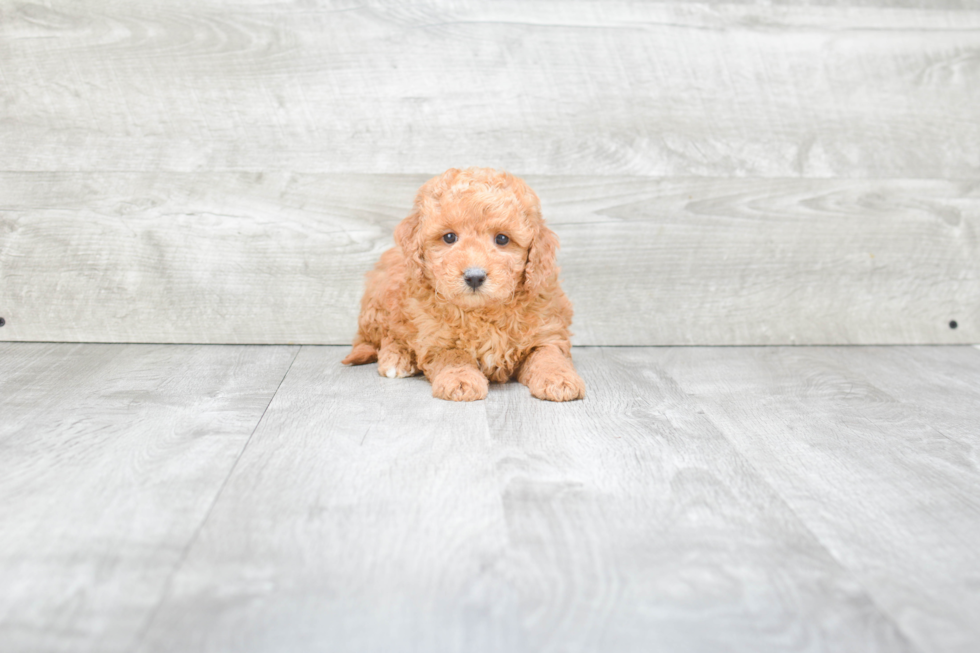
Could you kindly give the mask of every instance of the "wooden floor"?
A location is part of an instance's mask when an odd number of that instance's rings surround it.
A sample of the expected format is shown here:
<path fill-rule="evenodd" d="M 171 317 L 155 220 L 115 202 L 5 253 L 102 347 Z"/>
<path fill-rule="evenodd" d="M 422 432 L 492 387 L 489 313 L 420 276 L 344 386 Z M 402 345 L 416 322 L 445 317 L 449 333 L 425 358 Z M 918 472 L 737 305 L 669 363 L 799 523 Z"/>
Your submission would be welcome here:
<path fill-rule="evenodd" d="M 980 351 L 972 347 L 662 348 L 575 348 L 575 359 L 590 388 L 587 400 L 562 406 L 536 401 L 518 384 L 493 387 L 486 402 L 456 404 L 432 400 L 425 379 L 388 380 L 369 367 L 342 368 L 340 347 L 127 345 L 0 343 L 0 647 L 4 652 L 85 651 L 978 651 L 980 644 Z"/>

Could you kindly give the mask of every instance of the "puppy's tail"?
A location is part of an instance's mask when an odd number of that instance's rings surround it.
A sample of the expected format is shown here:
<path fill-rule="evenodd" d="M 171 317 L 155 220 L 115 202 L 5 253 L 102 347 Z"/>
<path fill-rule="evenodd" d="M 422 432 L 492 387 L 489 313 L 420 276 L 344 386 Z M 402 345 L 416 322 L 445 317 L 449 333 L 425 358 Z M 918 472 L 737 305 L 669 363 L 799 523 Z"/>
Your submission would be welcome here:
<path fill-rule="evenodd" d="M 342 364 L 347 365 L 360 365 L 378 361 L 378 352 L 374 345 L 363 342 L 358 342 L 354 344 L 351 352 L 342 360 Z"/>

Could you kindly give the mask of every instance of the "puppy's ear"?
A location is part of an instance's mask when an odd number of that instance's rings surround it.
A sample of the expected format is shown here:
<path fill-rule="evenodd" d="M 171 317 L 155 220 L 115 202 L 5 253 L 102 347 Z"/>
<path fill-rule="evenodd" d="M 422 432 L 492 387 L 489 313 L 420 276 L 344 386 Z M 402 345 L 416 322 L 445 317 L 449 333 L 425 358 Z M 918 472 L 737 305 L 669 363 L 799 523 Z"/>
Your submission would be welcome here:
<path fill-rule="evenodd" d="M 421 281 L 423 274 L 422 245 L 419 234 L 420 212 L 415 210 L 397 225 L 394 232 L 394 240 L 402 251 L 409 271 L 417 280 Z"/>
<path fill-rule="evenodd" d="M 534 191 L 520 178 L 504 173 L 504 178 L 508 180 L 511 188 L 521 205 L 526 217 L 536 229 L 529 249 L 524 271 L 523 286 L 530 293 L 534 293 L 541 289 L 553 275 L 557 274 L 556 258 L 559 245 L 558 236 L 546 226 L 541 214 L 540 200 Z"/>
<path fill-rule="evenodd" d="M 533 293 L 541 289 L 550 278 L 557 273 L 556 259 L 559 242 L 557 235 L 545 225 L 542 221 L 529 249 L 527 261 L 524 272 L 524 286 L 529 292 Z"/>
<path fill-rule="evenodd" d="M 452 168 L 437 176 L 430 179 L 422 185 L 416 195 L 413 212 L 399 223 L 394 232 L 394 239 L 403 252 L 409 271 L 420 283 L 424 280 L 423 240 L 421 234 L 423 221 L 434 213 L 442 196 L 460 172 L 458 169 Z"/>

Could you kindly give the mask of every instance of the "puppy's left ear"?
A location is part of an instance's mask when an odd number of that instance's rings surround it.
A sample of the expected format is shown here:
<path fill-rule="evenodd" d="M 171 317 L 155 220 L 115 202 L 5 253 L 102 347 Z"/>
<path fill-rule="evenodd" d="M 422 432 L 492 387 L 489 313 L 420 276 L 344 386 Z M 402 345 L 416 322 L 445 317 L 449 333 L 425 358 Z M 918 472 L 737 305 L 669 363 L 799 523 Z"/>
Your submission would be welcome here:
<path fill-rule="evenodd" d="M 558 271 L 556 261 L 559 244 L 557 235 L 547 227 L 541 213 L 540 200 L 534 191 L 522 180 L 507 173 L 503 174 L 510 183 L 511 188 L 521 205 L 526 217 L 536 228 L 529 250 L 524 270 L 523 286 L 530 293 L 538 292 Z"/>
<path fill-rule="evenodd" d="M 534 293 L 543 287 L 558 271 L 556 260 L 559 243 L 558 237 L 551 229 L 546 226 L 542 220 L 529 250 L 524 272 L 524 286 L 529 292 Z"/>

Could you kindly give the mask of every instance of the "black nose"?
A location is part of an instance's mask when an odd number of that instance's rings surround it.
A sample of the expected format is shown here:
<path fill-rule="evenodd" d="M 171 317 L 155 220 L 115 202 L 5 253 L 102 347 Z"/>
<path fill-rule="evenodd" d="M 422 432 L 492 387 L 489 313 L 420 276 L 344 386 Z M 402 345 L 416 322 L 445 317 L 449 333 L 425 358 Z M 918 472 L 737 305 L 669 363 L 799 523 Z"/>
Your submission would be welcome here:
<path fill-rule="evenodd" d="M 464 273 L 464 279 L 467 285 L 474 289 L 474 290 L 483 284 L 486 279 L 486 273 L 482 268 L 468 268 Z"/>

